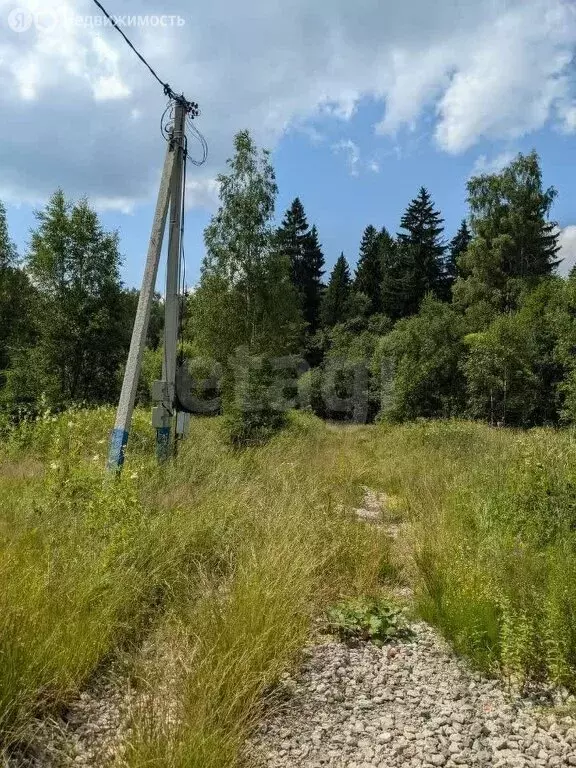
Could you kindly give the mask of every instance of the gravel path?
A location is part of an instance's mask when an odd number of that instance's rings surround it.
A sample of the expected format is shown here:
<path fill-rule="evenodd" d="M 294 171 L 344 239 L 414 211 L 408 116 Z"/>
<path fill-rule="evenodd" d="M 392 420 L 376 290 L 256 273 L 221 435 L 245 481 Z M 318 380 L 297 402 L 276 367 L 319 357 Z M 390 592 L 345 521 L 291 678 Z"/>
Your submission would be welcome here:
<path fill-rule="evenodd" d="M 370 644 L 354 648 L 332 641 L 308 647 L 303 666 L 294 678 L 287 676 L 283 682 L 285 704 L 265 721 L 250 745 L 251 763 L 271 768 L 372 768 L 443 766 L 512 766 L 576 766 L 576 718 L 544 714 L 532 701 L 508 696 L 497 682 L 484 679 L 472 672 L 464 661 L 457 658 L 426 624 L 415 624 L 413 640 L 378 648 Z"/>

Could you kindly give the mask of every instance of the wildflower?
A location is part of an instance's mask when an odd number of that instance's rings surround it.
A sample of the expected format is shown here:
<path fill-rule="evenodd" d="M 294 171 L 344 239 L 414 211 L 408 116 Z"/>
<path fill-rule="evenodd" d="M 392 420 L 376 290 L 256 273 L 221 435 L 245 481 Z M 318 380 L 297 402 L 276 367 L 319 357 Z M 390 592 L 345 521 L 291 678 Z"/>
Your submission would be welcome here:
<path fill-rule="evenodd" d="M 100 460 L 100 456 L 99 454 L 95 454 L 92 458 L 93 462 L 94 460 L 95 462 Z"/>
<path fill-rule="evenodd" d="M 54 461 L 50 463 L 50 467 L 52 470 L 56 470 L 59 468 L 59 464 L 56 462 Z"/>
<path fill-rule="evenodd" d="M 136 472 L 132 472 L 129 477 L 133 480 L 137 479 L 138 475 L 138 473 Z"/>

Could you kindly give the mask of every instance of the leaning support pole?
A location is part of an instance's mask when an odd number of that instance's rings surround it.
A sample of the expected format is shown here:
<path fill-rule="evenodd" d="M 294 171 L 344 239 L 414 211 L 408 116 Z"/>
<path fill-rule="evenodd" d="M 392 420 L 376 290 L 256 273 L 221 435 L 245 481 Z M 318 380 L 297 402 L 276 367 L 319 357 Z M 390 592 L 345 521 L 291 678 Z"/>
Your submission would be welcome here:
<path fill-rule="evenodd" d="M 160 403 L 155 415 L 155 425 L 157 429 L 156 451 L 159 462 L 167 460 L 172 455 L 171 436 L 174 418 L 175 390 L 180 303 L 181 226 L 184 165 L 185 161 L 184 151 L 186 108 L 184 101 L 176 101 L 173 136 L 176 157 L 170 195 L 170 215 L 165 304 L 164 346 L 162 383 L 157 383 L 156 401 Z"/>
<path fill-rule="evenodd" d="M 119 403 L 115 423 L 110 442 L 107 467 L 110 472 L 120 473 L 123 464 L 125 449 L 127 445 L 144 350 L 146 341 L 152 302 L 154 294 L 168 208 L 170 189 L 177 153 L 174 144 L 170 141 L 163 168 L 143 278 Z"/>

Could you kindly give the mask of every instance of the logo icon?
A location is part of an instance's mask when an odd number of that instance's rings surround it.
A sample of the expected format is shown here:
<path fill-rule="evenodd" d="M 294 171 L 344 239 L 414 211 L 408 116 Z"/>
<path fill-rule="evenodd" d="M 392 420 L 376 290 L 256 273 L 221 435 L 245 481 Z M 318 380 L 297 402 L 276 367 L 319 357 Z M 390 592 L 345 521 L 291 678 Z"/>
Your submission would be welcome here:
<path fill-rule="evenodd" d="M 43 11 L 35 15 L 35 24 L 37 29 L 42 32 L 52 32 L 58 24 L 58 15 L 53 11 Z"/>
<path fill-rule="evenodd" d="M 32 13 L 26 9 L 20 7 L 16 7 L 8 15 L 8 27 L 15 32 L 19 33 L 28 31 L 32 26 L 34 22 L 34 17 Z"/>

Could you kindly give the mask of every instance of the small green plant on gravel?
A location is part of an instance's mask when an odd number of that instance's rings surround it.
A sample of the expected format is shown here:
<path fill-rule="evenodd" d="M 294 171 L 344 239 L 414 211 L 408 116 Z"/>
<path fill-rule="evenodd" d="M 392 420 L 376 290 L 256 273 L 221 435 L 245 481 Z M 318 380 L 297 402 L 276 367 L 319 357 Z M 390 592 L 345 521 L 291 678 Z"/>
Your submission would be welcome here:
<path fill-rule="evenodd" d="M 403 610 L 381 599 L 361 598 L 340 603 L 329 609 L 327 615 L 329 629 L 345 642 L 356 641 L 369 641 L 376 645 L 380 646 L 393 639 L 409 637 L 412 633 L 409 627 Z"/>

